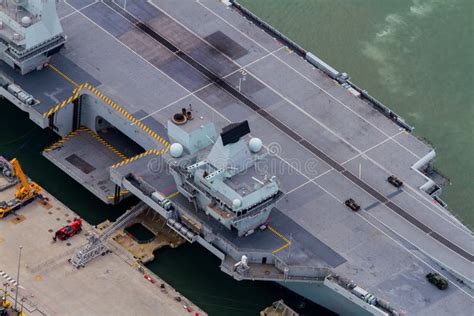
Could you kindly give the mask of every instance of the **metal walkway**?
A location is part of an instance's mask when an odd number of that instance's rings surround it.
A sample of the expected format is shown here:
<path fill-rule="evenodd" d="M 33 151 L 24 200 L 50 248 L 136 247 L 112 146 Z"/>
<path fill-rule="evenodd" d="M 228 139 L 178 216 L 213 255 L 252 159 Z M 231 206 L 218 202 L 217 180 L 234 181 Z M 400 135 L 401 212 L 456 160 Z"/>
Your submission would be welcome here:
<path fill-rule="evenodd" d="M 75 252 L 73 256 L 70 260 L 70 262 L 74 267 L 78 268 L 85 267 L 86 264 L 95 258 L 106 253 L 107 249 L 104 243 L 115 231 L 122 228 L 127 225 L 130 221 L 141 213 L 149 207 L 144 202 L 140 202 L 140 203 L 128 210 L 113 223 L 104 230 L 101 235 L 97 236 L 98 235 L 92 234 L 88 239 L 88 243 L 78 248 Z"/>

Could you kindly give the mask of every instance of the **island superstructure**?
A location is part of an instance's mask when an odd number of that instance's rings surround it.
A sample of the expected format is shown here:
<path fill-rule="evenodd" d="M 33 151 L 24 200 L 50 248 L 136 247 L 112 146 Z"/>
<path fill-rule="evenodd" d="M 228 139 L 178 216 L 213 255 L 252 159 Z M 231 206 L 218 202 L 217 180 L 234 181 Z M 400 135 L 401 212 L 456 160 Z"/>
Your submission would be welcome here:
<path fill-rule="evenodd" d="M 68 40 L 64 49 L 57 53 L 43 69 L 25 74 L 4 64 L 0 93 L 24 111 L 41 127 L 50 128 L 64 138 L 44 150 L 44 156 L 83 185 L 106 203 L 117 203 L 132 193 L 166 219 L 168 225 L 190 242 L 199 243 L 221 259 L 221 270 L 239 280 L 264 280 L 277 282 L 312 300 L 341 314 L 394 315 L 398 314 L 469 315 L 472 305 L 474 239 L 471 232 L 447 211 L 439 198 L 440 186 L 425 173 L 435 156 L 434 149 L 411 134 L 412 128 L 397 115 L 352 82 L 347 74 L 339 72 L 283 36 L 235 2 L 223 3 L 213 0 L 189 1 L 110 1 L 68 0 L 58 6 L 59 18 Z M 436 270 L 451 281 L 448 290 L 440 291 L 424 278 Z M 32 96 L 35 102 L 23 103 L 11 84 Z M 362 209 L 353 213 L 343 202 L 352 198 Z M 386 181 L 392 174 L 404 182 L 399 189 Z"/>
<path fill-rule="evenodd" d="M 27 73 L 43 66 L 49 59 L 53 55 L 63 46 L 66 40 L 60 23 L 57 17 L 55 1 L 31 0 L 2 0 L 0 3 L 0 59 L 23 74 Z"/>
<path fill-rule="evenodd" d="M 275 203 L 282 194 L 275 176 L 270 177 L 265 173 L 260 181 L 261 173 L 256 172 L 255 163 L 262 162 L 268 163 L 262 154 L 262 141 L 256 137 L 248 140 L 243 137 L 251 132 L 247 121 L 226 126 L 218 138 L 212 125 L 197 127 L 189 132 L 179 127 L 187 123 L 182 121 L 178 123 L 175 118 L 183 115 L 177 112 L 174 117 L 174 122 L 168 121 L 169 140 L 176 141 L 171 147 L 169 157 L 166 161 L 174 178 L 178 191 L 191 202 L 196 202 L 196 209 L 200 209 L 229 229 L 234 229 L 238 236 L 250 235 L 254 230 L 267 223 L 271 210 L 275 207 Z"/>

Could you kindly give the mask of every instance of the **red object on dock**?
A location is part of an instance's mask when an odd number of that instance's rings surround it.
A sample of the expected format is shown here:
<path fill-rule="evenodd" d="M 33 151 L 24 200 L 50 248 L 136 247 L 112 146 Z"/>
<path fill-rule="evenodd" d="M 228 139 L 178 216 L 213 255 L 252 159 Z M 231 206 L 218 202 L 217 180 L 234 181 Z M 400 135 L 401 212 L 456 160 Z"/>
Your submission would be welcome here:
<path fill-rule="evenodd" d="M 82 230 L 82 220 L 79 218 L 74 218 L 74 220 L 71 224 L 64 226 L 57 231 L 53 237 L 53 240 L 56 241 L 57 239 L 62 240 L 66 240 L 81 232 Z"/>
<path fill-rule="evenodd" d="M 156 282 L 156 280 L 155 280 L 146 274 L 144 274 L 144 278 L 153 284 L 157 283 Z"/>

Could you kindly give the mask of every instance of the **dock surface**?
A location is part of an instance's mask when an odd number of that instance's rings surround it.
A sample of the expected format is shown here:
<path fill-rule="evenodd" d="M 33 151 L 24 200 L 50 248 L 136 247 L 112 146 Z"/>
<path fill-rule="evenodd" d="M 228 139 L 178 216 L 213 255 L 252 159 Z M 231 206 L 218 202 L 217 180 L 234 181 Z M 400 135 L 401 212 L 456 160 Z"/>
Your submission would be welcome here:
<path fill-rule="evenodd" d="M 92 228 L 87 223 L 83 224 L 83 232 L 66 241 L 52 242 L 52 232 L 65 225 L 77 215 L 53 197 L 47 195 L 50 199 L 50 205 L 45 206 L 40 202 L 36 201 L 16 212 L 18 216 L 10 215 L 0 220 L 0 283 L 9 283 L 10 301 L 15 296 L 11 290 L 16 286 L 16 275 L 18 260 L 18 246 L 23 246 L 21 266 L 19 299 L 26 298 L 24 305 L 28 315 L 207 315 L 164 281 L 151 274 L 155 284 L 144 278 L 144 273 L 138 271 L 136 266 L 132 268 L 130 259 L 126 253 L 118 248 L 114 252 L 98 258 L 82 269 L 77 270 L 67 261 L 72 255 L 75 248 L 86 243 L 86 234 Z M 0 192 L 0 198 L 12 192 Z M 180 303 L 175 299 L 180 296 Z M 159 288 L 164 283 L 164 289 Z"/>

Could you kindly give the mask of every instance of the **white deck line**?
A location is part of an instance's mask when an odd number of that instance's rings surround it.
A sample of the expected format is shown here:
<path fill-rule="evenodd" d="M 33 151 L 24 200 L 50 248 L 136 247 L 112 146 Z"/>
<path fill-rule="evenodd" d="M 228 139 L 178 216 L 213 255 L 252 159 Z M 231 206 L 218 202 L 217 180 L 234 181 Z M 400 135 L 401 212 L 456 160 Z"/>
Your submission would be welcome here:
<path fill-rule="evenodd" d="M 285 195 L 288 195 L 294 192 L 310 183 L 311 183 L 317 179 L 329 173 L 334 170 L 336 169 L 332 168 L 322 173 L 315 177 L 314 177 L 300 185 L 287 192 L 285 192 Z"/>
<path fill-rule="evenodd" d="M 94 2 L 84 6 L 79 9 L 80 10 L 74 9 L 77 11 L 74 11 L 66 15 L 61 17 L 59 20 L 61 21 L 65 19 L 78 13 L 78 12 L 83 10 L 97 3 L 100 0 L 98 0 L 94 1 Z"/>
<path fill-rule="evenodd" d="M 389 137 L 375 145 L 369 148 L 349 159 L 341 163 L 341 165 L 343 165 L 359 157 L 363 157 L 366 158 L 366 153 L 376 148 L 390 140 L 394 140 L 392 139 L 402 133 L 404 132 L 402 131 L 399 132 Z"/>
<path fill-rule="evenodd" d="M 422 259 L 415 253 L 409 250 L 404 246 L 400 243 L 384 232 L 377 227 L 367 219 L 363 216 L 358 213 L 356 214 L 363 218 L 366 222 L 380 231 L 390 239 L 401 247 L 403 247 L 415 257 L 422 262 L 431 269 L 435 271 L 447 278 L 445 274 L 443 274 L 441 270 L 436 268 L 428 263 Z M 420 249 L 422 252 L 426 254 L 428 252 L 424 251 L 421 247 L 415 245 L 404 237 L 395 231 L 389 226 L 373 215 L 369 213 L 366 213 L 377 221 L 400 238 L 404 240 L 416 248 Z M 455 286 L 457 288 L 462 292 L 472 299 L 474 296 L 473 296 L 460 287 L 460 286 L 453 282 L 450 283 Z"/>
<path fill-rule="evenodd" d="M 417 190 L 415 195 L 409 193 L 414 191 L 415 190 L 405 183 L 404 186 L 406 186 L 410 191 L 400 189 L 404 192 L 415 201 L 430 212 L 432 212 L 442 219 L 447 223 L 453 226 L 464 233 L 471 237 L 473 236 L 470 232 L 466 231 L 465 228 L 461 227 L 450 219 L 447 214 L 446 214 L 441 210 L 437 210 L 431 208 L 418 198 Z M 349 162 L 359 157 L 372 161 L 369 157 L 365 155 L 365 152 L 364 154 L 355 156 L 342 163 L 341 165 L 344 165 Z M 367 152 L 373 149 L 378 146 L 377 144 L 374 148 L 371 148 L 366 151 Z M 387 141 L 384 141 L 379 144 L 380 145 L 386 142 Z M 396 135 L 392 136 L 396 138 Z"/>

